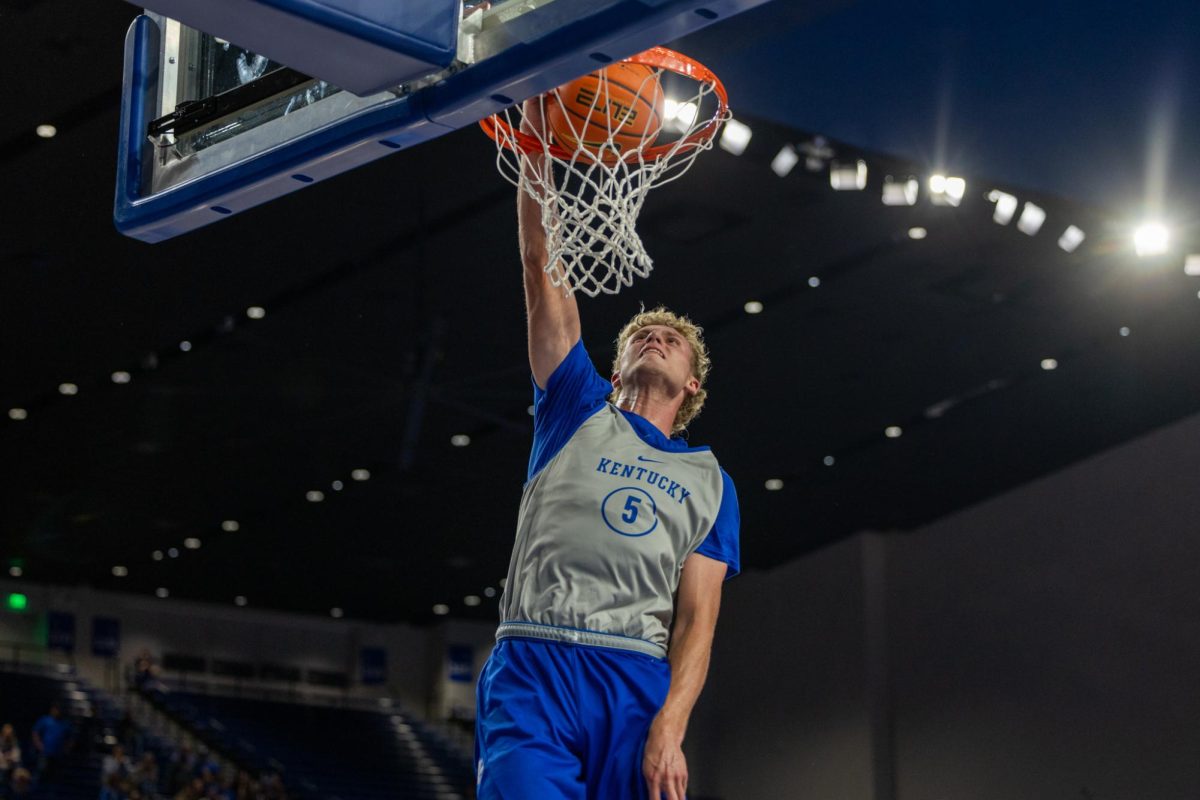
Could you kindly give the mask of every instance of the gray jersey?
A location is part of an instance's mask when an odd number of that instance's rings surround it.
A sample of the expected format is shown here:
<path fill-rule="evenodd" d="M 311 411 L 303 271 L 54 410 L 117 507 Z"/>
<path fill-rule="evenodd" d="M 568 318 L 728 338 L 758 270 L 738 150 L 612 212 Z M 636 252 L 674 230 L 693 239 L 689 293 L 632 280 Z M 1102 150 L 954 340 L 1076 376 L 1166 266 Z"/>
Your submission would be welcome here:
<path fill-rule="evenodd" d="M 730 564 L 730 575 L 737 570 L 737 511 L 731 483 L 708 448 L 689 448 L 680 440 L 669 440 L 640 417 L 629 415 L 593 396 L 606 388 L 580 346 L 552 377 L 546 392 L 572 392 L 568 403 L 559 403 L 582 422 L 541 426 L 566 441 L 543 448 L 544 464 L 531 463 L 532 474 L 522 496 L 514 548 L 501 605 L 499 637 L 524 636 L 624 648 L 661 656 L 666 653 L 675 595 L 685 558 L 697 550 Z M 557 413 L 551 403 L 544 413 Z"/>

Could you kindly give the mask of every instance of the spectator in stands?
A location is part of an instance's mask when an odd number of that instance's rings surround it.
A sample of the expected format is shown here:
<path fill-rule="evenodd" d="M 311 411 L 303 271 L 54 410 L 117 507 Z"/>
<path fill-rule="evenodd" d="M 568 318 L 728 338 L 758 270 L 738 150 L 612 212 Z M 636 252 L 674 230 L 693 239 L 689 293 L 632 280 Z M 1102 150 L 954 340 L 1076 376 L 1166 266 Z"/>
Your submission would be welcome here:
<path fill-rule="evenodd" d="M 195 774 L 199 775 L 204 778 L 206 785 L 214 780 L 216 775 L 220 773 L 220 765 L 215 756 L 206 747 L 201 747 L 195 768 Z"/>
<path fill-rule="evenodd" d="M 125 800 L 124 793 L 121 780 L 116 773 L 105 775 L 102 779 L 101 784 L 101 788 L 98 800 Z"/>
<path fill-rule="evenodd" d="M 33 782 L 31 773 L 23 767 L 18 766 L 12 770 L 11 779 L 0 785 L 0 794 L 7 800 L 23 800 L 31 795 Z"/>
<path fill-rule="evenodd" d="M 199 777 L 195 777 L 187 784 L 174 796 L 175 800 L 200 800 L 205 794 L 205 788 L 203 780 Z"/>
<path fill-rule="evenodd" d="M 131 757 L 136 758 L 142 753 L 142 740 L 141 733 L 128 710 L 126 710 L 117 725 L 116 734 L 119 741 Z"/>
<path fill-rule="evenodd" d="M 0 731 L 0 786 L 7 786 L 14 770 L 21 766 L 21 749 L 12 724 L 4 724 Z"/>
<path fill-rule="evenodd" d="M 52 786 L 56 782 L 58 770 L 62 759 L 70 744 L 71 722 L 64 718 L 57 703 L 53 703 L 50 707 L 49 712 L 37 721 L 32 730 L 32 742 L 37 755 L 37 768 L 36 781 L 40 787 Z"/>
<path fill-rule="evenodd" d="M 134 670 L 133 681 L 135 688 L 141 691 L 165 691 L 165 686 L 160 679 L 158 667 L 154 663 L 150 652 L 144 649 L 134 662 Z"/>
<path fill-rule="evenodd" d="M 111 754 L 105 757 L 102 762 L 101 773 L 101 782 L 106 784 L 110 777 L 115 776 L 119 782 L 125 781 L 130 775 L 132 771 L 132 765 L 124 750 L 123 745 L 117 744 L 113 746 Z"/>
<path fill-rule="evenodd" d="M 153 752 L 147 750 L 135 768 L 130 780 L 143 796 L 152 797 L 158 793 L 159 770 L 156 758 Z"/>
<path fill-rule="evenodd" d="M 189 745 L 185 743 L 179 747 L 177 751 L 172 754 L 167 789 L 168 793 L 173 796 L 184 790 L 189 784 L 194 775 L 197 760 L 196 756 Z"/>

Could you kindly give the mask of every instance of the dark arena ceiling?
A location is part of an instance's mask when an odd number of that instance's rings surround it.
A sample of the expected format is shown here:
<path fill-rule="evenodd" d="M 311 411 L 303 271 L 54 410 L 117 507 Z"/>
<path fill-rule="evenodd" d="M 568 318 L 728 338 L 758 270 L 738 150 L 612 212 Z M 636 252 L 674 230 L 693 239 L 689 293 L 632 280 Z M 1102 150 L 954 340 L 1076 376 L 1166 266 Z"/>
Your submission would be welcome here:
<path fill-rule="evenodd" d="M 6 109 L 0 132 L 6 214 L 0 253 L 0 414 L 0 555 L 27 580 L 181 598 L 321 614 L 339 606 L 348 618 L 425 622 L 438 602 L 460 617 L 495 618 L 494 598 L 469 608 L 462 599 L 496 587 L 506 568 L 532 431 L 512 188 L 496 174 L 493 147 L 475 128 L 462 130 L 170 242 L 150 246 L 116 234 L 111 221 L 122 34 L 137 9 L 108 0 L 94 3 L 3 2 Z M 869 164 L 866 191 L 833 191 L 826 167 L 777 176 L 769 166 L 783 145 L 811 143 L 815 134 L 739 114 L 754 133 L 745 154 L 706 153 L 685 178 L 652 193 L 638 226 L 657 265 L 651 277 L 617 296 L 582 301 L 585 337 L 597 366 L 606 370 L 616 329 L 641 304 L 667 303 L 705 326 L 714 361 L 709 403 L 692 430 L 693 442 L 711 444 L 740 489 L 743 567 L 765 569 L 863 529 L 902 533 L 1200 410 L 1200 288 L 1174 258 L 1136 259 L 1120 222 L 1106 211 L 970 174 L 961 205 L 899 207 L 879 202 L 884 175 L 925 176 L 925 167 L 830 140 L 835 159 Z M 1047 211 L 1044 229 L 1034 237 L 993 221 L 992 189 L 1004 190 Z M 1087 232 L 1080 249 L 1066 254 L 1055 242 L 1068 223 Z M 32 132 L 48 120 L 60 130 L 51 141 Z"/>

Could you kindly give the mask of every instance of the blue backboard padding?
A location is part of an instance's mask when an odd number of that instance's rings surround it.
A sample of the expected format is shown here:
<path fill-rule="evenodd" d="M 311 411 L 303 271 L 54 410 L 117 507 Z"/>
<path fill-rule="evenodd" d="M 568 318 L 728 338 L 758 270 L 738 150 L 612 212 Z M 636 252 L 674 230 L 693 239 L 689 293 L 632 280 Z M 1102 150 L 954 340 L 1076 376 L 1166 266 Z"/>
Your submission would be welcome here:
<path fill-rule="evenodd" d="M 457 0 L 433 0 L 429 2 L 398 2 L 394 0 L 146 0 L 151 10 L 199 30 L 209 33 L 359 95 L 368 95 L 447 67 L 456 55 L 460 8 Z"/>
<path fill-rule="evenodd" d="M 597 68 L 604 59 L 617 60 L 760 5 L 766 0 L 558 0 L 543 9 L 552 9 L 572 21 L 546 35 L 531 25 L 527 39 L 519 23 L 511 28 L 518 42 L 503 53 L 449 76 L 439 84 L 375 108 L 359 116 L 275 148 L 246 163 L 236 164 L 150 197 L 121 190 L 121 186 L 139 185 L 119 176 L 114 222 L 122 233 L 149 242 L 161 241 L 203 226 L 386 155 L 471 124 L 514 103 L 547 90 Z M 150 148 L 144 137 L 147 100 L 125 97 L 122 108 L 122 149 Z M 131 27 L 126 44 L 126 94 L 130 89 L 130 50 L 143 46 L 150 33 L 140 17 Z M 480 133 L 479 147 L 493 147 Z M 136 160 L 122 155 L 122 169 Z M 708 64 L 719 74 L 721 64 Z"/>

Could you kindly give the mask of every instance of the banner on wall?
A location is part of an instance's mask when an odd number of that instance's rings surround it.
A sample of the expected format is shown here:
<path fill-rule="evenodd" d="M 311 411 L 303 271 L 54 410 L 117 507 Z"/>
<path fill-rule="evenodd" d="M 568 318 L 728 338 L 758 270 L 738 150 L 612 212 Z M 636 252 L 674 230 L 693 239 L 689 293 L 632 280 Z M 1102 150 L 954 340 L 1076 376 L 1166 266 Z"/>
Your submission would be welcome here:
<path fill-rule="evenodd" d="M 361 682 L 365 685 L 377 685 L 387 683 L 387 654 L 385 648 L 371 647 L 362 647 L 360 655 Z"/>
<path fill-rule="evenodd" d="M 448 645 L 448 676 L 450 681 L 471 683 L 473 677 L 473 648 L 468 645 Z"/>
<path fill-rule="evenodd" d="M 101 657 L 114 658 L 118 656 L 120 647 L 120 629 L 119 620 L 105 617 L 94 617 L 92 628 L 92 654 Z"/>
<path fill-rule="evenodd" d="M 51 611 L 47 612 L 47 648 L 63 650 L 68 653 L 73 653 L 75 646 L 75 618 L 74 614 L 64 612 Z"/>

